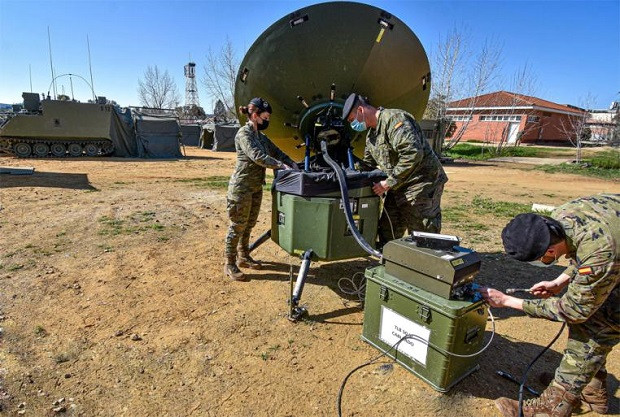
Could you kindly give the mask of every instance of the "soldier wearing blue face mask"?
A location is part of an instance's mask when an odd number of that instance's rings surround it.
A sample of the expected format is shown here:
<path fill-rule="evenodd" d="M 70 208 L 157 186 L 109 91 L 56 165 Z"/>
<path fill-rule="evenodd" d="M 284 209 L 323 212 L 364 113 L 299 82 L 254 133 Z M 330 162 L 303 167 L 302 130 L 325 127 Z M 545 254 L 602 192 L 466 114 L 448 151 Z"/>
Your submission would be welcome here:
<path fill-rule="evenodd" d="M 384 209 L 379 226 L 379 244 L 383 245 L 388 241 L 402 237 L 406 230 L 439 233 L 441 229 L 441 198 L 447 178 L 439 160 L 424 137 L 418 124 L 412 115 L 402 110 L 378 108 L 373 107 L 366 98 L 354 93 L 345 100 L 342 118 L 350 123 L 351 128 L 359 133 L 368 129 L 363 160 L 358 165 L 359 170 L 371 170 L 378 167 L 388 175 L 387 179 L 373 185 L 373 191 L 378 195 L 385 194 Z"/>
<path fill-rule="evenodd" d="M 602 194 L 597 196 L 579 198 L 555 209 L 549 217 L 531 213 L 518 215 L 503 229 L 502 238 L 506 254 L 515 259 L 536 264 L 551 265 L 564 255 L 571 260 L 571 266 L 554 280 L 539 282 L 530 288 L 531 294 L 547 299 L 539 300 L 524 300 L 504 294 L 498 290 L 487 288 L 480 290 L 483 296 L 492 307 L 508 307 L 524 311 L 528 316 L 566 322 L 569 329 L 567 346 L 552 383 L 539 398 L 526 401 L 523 408 L 524 417 L 543 416 L 566 417 L 571 415 L 573 409 L 578 409 L 581 400 L 600 415 L 607 412 L 607 399 L 605 363 L 608 355 L 620 339 L 620 194 Z M 518 412 L 518 401 L 501 397 L 495 403 L 505 417 L 516 417 Z M 566 292 L 560 297 L 551 297 L 559 294 L 566 287 Z"/>

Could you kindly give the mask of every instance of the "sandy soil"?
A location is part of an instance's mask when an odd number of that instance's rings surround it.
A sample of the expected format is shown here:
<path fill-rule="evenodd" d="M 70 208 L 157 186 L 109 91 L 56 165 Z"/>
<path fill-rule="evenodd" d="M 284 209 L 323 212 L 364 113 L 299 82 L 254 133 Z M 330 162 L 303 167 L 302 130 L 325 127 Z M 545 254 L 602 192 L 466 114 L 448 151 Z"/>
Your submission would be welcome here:
<path fill-rule="evenodd" d="M 204 181 L 208 177 L 231 175 L 234 155 L 189 148 L 187 159 L 163 161 L 103 158 L 20 160 L 1 156 L 1 166 L 34 166 L 35 176 L 0 176 L 0 415 L 143 416 L 337 416 L 336 400 L 341 382 L 350 370 L 376 356 L 378 352 L 360 339 L 364 312 L 356 300 L 339 292 L 336 280 L 362 270 L 375 262 L 365 259 L 313 264 L 303 297 L 311 315 L 306 321 L 292 325 L 286 318 L 289 267 L 297 268 L 300 262 L 269 241 L 256 251 L 256 257 L 268 263 L 267 269 L 251 273 L 249 283 L 231 282 L 223 278 L 223 243 L 226 230 L 225 189 Z M 343 416 L 496 416 L 493 400 L 502 395 L 516 398 L 518 387 L 494 374 L 498 368 L 519 377 L 527 364 L 559 329 L 559 323 L 530 319 L 510 311 L 497 311 L 496 339 L 480 359 L 481 368 L 446 394 L 438 393 L 409 372 L 387 360 L 361 369 L 350 378 L 342 399 Z M 557 275 L 562 268 L 538 269 L 512 262 L 501 255 L 499 232 L 509 218 L 499 215 L 480 215 L 470 208 L 474 197 L 484 197 L 496 202 L 560 204 L 574 197 L 600 192 L 620 192 L 620 183 L 561 174 L 546 174 L 524 166 L 499 163 L 457 163 L 446 166 L 450 180 L 444 193 L 444 208 L 453 214 L 446 217 L 444 232 L 462 236 L 464 245 L 478 250 L 484 261 L 477 282 L 498 287 L 523 286 Z M 531 386 L 541 390 L 558 362 L 566 337 L 566 332 L 530 373 Z M 617 348 L 609 357 L 610 384 L 615 395 L 611 412 L 618 413 L 618 379 L 620 375 L 620 352 Z M 266 193 L 256 235 L 269 228 L 270 196 Z"/>

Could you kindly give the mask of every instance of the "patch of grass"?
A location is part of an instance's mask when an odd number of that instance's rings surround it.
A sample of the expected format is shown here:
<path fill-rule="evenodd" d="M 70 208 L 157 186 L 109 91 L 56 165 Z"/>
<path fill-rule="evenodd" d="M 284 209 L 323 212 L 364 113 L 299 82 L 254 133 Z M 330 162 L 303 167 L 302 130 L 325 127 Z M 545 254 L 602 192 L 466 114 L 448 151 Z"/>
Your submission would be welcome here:
<path fill-rule="evenodd" d="M 153 224 L 149 226 L 152 229 L 158 231 L 163 231 L 165 228 L 165 226 L 160 224 L 161 223 L 153 223 Z"/>
<path fill-rule="evenodd" d="M 112 246 L 108 244 L 100 244 L 96 246 L 104 252 L 111 252 L 114 250 Z"/>
<path fill-rule="evenodd" d="M 11 271 L 16 271 L 24 268 L 24 265 L 22 264 L 12 264 L 7 267 L 7 270 L 13 272 Z"/>
<path fill-rule="evenodd" d="M 587 159 L 588 163 L 593 167 L 605 169 L 620 170 L 620 150 L 609 150 L 611 151 L 600 152 L 593 156 Z"/>
<path fill-rule="evenodd" d="M 59 364 L 62 363 L 67 362 L 71 360 L 71 356 L 67 353 L 63 352 L 58 354 L 53 357 L 55 363 Z"/>
<path fill-rule="evenodd" d="M 34 334 L 40 337 L 44 337 L 47 336 L 48 333 L 44 327 L 40 325 L 36 325 L 34 329 Z"/>
<path fill-rule="evenodd" d="M 494 201 L 491 199 L 477 196 L 473 198 L 472 203 L 474 210 L 477 214 L 492 214 L 496 216 L 509 217 L 513 217 L 521 213 L 527 212 L 531 211 L 531 205 L 519 203 L 500 201 Z"/>
<path fill-rule="evenodd" d="M 56 234 L 56 236 L 57 238 L 65 236 L 68 233 L 65 231 L 63 231 Z"/>
<path fill-rule="evenodd" d="M 124 221 L 119 219 L 112 218 L 107 216 L 101 216 L 98 220 L 101 225 L 102 225 L 103 229 L 99 231 L 99 235 L 118 235 L 122 233 L 123 229 Z"/>
<path fill-rule="evenodd" d="M 279 350 L 281 346 L 278 344 L 269 347 L 266 352 L 262 352 L 261 354 L 261 358 L 265 361 L 272 359 L 274 359 L 273 353 L 274 353 Z"/>
<path fill-rule="evenodd" d="M 206 177 L 188 178 L 174 180 L 177 182 L 188 183 L 196 187 L 203 188 L 209 188 L 220 189 L 227 188 L 230 180 L 230 176 L 210 176 Z"/>
<path fill-rule="evenodd" d="M 535 167 L 534 169 L 540 170 L 550 174 L 559 173 L 572 174 L 605 179 L 614 179 L 612 180 L 620 179 L 620 169 L 608 169 L 595 166 L 591 166 L 563 163 L 565 164 L 553 165 L 543 165 Z"/>
<path fill-rule="evenodd" d="M 501 152 L 498 152 L 496 146 L 492 145 L 474 145 L 470 143 L 459 143 L 451 149 L 445 152 L 445 155 L 450 157 L 474 160 L 485 160 L 497 157 L 538 157 L 542 158 L 557 157 L 562 157 L 574 153 L 574 149 L 568 148 L 549 148 L 526 146 L 514 146 L 510 145 L 502 148 Z"/>
<path fill-rule="evenodd" d="M 154 223 L 155 212 L 148 211 L 133 213 L 127 220 L 113 218 L 106 216 L 101 216 L 98 220 L 102 227 L 97 234 L 104 236 L 114 236 L 124 234 L 136 234 L 150 230 L 161 231 L 165 230 L 165 226 L 156 221 Z M 142 223 L 153 222 L 152 224 L 144 224 Z"/>
<path fill-rule="evenodd" d="M 169 236 L 158 236 L 157 239 L 157 241 L 162 242 L 166 242 L 171 239 L 170 238 Z"/>

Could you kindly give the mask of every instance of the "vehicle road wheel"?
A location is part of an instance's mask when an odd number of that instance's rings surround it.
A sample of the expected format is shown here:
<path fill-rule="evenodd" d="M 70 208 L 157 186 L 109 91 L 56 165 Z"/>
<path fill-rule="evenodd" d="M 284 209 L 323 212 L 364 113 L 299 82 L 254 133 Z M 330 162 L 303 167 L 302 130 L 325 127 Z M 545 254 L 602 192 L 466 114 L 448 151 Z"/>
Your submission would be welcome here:
<path fill-rule="evenodd" d="M 35 156 L 40 157 L 46 157 L 49 153 L 49 147 L 47 144 L 43 143 L 35 143 L 32 147 L 33 152 Z"/>
<path fill-rule="evenodd" d="M 89 143 L 84 146 L 84 148 L 85 154 L 88 156 L 94 156 L 98 155 L 99 151 L 99 147 L 95 144 Z"/>
<path fill-rule="evenodd" d="M 31 150 L 32 152 L 31 146 L 27 143 L 17 143 L 14 148 L 15 154 L 19 157 L 27 157 L 31 155 Z"/>
<path fill-rule="evenodd" d="M 70 145 L 69 143 L 68 150 L 69 154 L 74 157 L 77 157 L 82 155 L 82 147 L 80 144 L 76 143 L 71 143 Z"/>
<path fill-rule="evenodd" d="M 102 154 L 107 155 L 111 154 L 114 150 L 114 146 L 110 141 L 109 143 L 105 143 L 102 148 Z"/>
<path fill-rule="evenodd" d="M 66 154 L 66 146 L 63 144 L 59 143 L 55 143 L 51 145 L 51 152 L 53 156 L 58 157 L 64 157 Z"/>

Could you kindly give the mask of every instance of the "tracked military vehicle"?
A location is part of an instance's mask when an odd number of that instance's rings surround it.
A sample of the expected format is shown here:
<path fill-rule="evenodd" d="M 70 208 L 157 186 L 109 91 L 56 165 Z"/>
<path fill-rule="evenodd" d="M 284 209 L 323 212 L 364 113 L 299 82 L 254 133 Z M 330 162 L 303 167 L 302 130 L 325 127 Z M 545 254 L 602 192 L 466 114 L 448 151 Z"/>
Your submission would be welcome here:
<path fill-rule="evenodd" d="M 19 157 L 62 157 L 66 156 L 77 157 L 84 155 L 91 156 L 110 155 L 114 150 L 114 145 L 111 139 L 112 116 L 116 109 L 103 98 L 99 98 L 96 103 L 84 103 L 68 100 L 39 99 L 38 93 L 23 93 L 24 103 L 24 110 L 7 120 L 0 128 L 0 151 L 14 154 Z"/>

